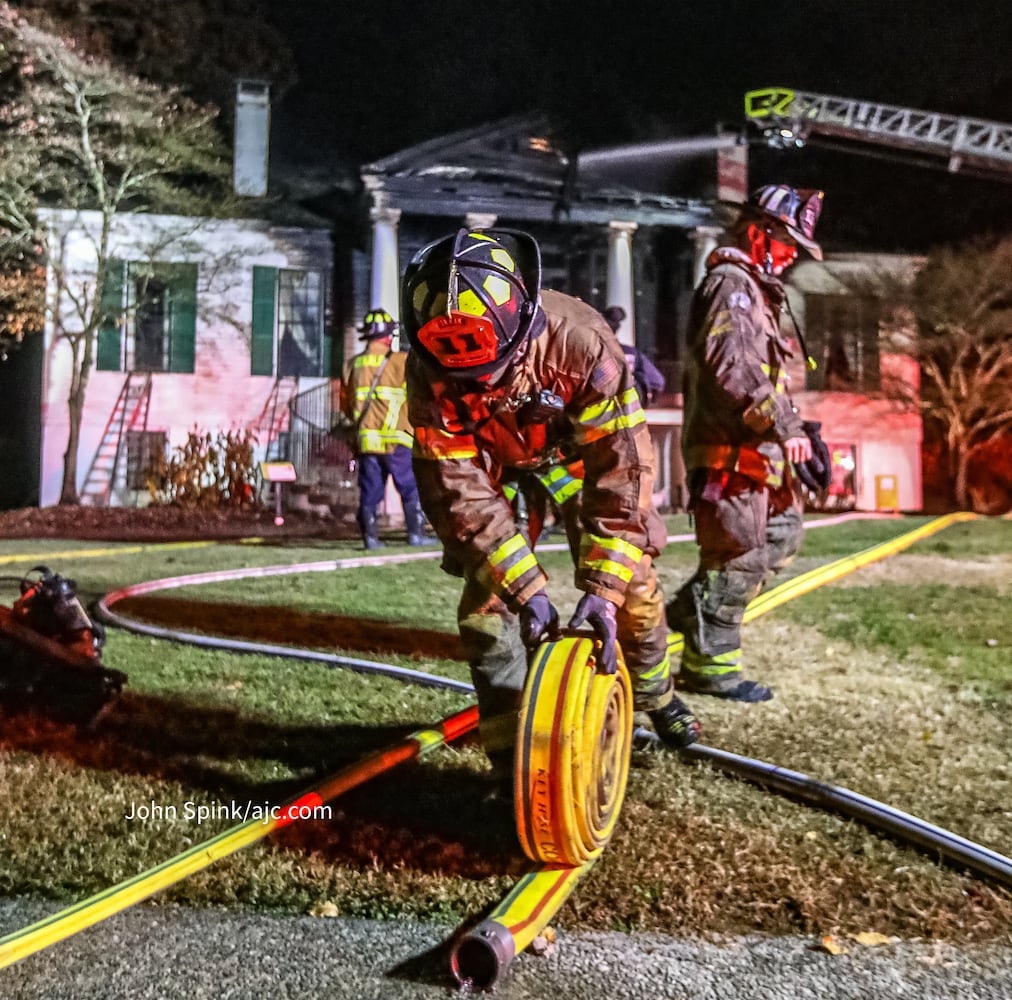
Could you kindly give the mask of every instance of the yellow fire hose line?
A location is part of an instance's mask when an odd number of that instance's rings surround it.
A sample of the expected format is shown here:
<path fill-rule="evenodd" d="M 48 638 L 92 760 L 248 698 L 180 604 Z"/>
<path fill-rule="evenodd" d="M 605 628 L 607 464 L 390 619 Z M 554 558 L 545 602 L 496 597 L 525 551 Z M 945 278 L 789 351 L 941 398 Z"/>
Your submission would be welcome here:
<path fill-rule="evenodd" d="M 247 536 L 224 542 L 218 541 L 191 541 L 156 543 L 137 545 L 122 545 L 114 548 L 82 549 L 46 553 L 41 557 L 36 554 L 13 554 L 0 557 L 0 565 L 18 562 L 38 562 L 42 559 L 88 558 L 104 556 L 136 554 L 140 552 L 203 547 L 225 544 L 254 545 L 262 543 L 265 539 L 255 536 Z M 806 523 L 806 528 L 829 526 L 855 519 L 882 519 L 896 516 L 869 512 L 852 512 L 846 514 L 814 520 Z M 413 561 L 421 559 L 434 559 L 441 555 L 437 549 L 423 552 L 411 553 L 398 561 Z M 388 561 L 391 557 L 379 557 L 379 560 L 366 558 L 344 561 L 344 568 Z M 568 545 L 560 543 L 539 546 L 539 551 L 569 551 Z M 667 542 L 691 541 L 693 536 L 689 534 L 668 536 Z"/>
<path fill-rule="evenodd" d="M 15 554 L 0 557 L 0 564 L 8 564 L 18 562 L 31 562 L 40 563 L 46 560 L 76 558 L 86 558 L 116 555 L 136 554 L 142 552 L 192 548 L 206 547 L 218 543 L 210 541 L 187 541 L 179 542 L 98 548 L 45 553 L 41 557 L 37 554 Z"/>
<path fill-rule="evenodd" d="M 451 968 L 458 982 L 487 990 L 497 983 L 514 957 L 525 949 L 543 930 L 572 892 L 578 881 L 596 864 L 598 854 L 578 867 L 540 865 L 521 877 L 511 891 L 481 923 L 459 940 L 451 956 Z M 895 554 L 955 523 L 976 519 L 973 513 L 959 512 L 941 517 L 889 541 L 842 558 L 787 581 L 753 601 L 746 611 L 744 621 L 750 621 L 792 600 L 874 562 Z M 668 644 L 669 655 L 679 652 L 683 645 L 682 635 L 671 635 Z"/>
<path fill-rule="evenodd" d="M 365 757 L 273 810 L 267 818 L 255 818 L 239 824 L 159 865 L 0 939 L 0 969 L 73 935 L 133 905 L 190 875 L 296 821 L 310 817 L 316 808 L 400 763 L 424 756 L 443 744 L 451 742 L 478 726 L 477 707 L 472 705 L 430 729 L 418 730 L 386 748 Z"/>

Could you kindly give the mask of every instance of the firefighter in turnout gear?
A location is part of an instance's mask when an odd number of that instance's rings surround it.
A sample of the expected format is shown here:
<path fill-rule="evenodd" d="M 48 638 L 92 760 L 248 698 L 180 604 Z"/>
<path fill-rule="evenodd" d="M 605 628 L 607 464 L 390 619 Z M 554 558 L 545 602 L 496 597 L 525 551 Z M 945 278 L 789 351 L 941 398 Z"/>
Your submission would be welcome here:
<path fill-rule="evenodd" d="M 392 351 L 392 340 L 398 324 L 384 309 L 374 309 L 367 314 L 359 328 L 362 340 L 367 342 L 366 349 L 346 362 L 343 370 L 341 404 L 342 413 L 354 428 L 360 493 L 358 521 L 366 550 L 383 546 L 378 537 L 377 510 L 383 498 L 388 478 L 392 478 L 402 501 L 408 544 L 418 546 L 427 544 L 423 527 L 423 518 L 411 462 L 412 430 L 408 421 L 405 397 L 405 352 Z"/>
<path fill-rule="evenodd" d="M 790 562 L 800 547 L 803 533 L 802 509 L 792 464 L 811 460 L 813 448 L 787 390 L 786 364 L 793 351 L 780 329 L 780 313 L 786 297 L 781 275 L 796 260 L 799 246 L 821 261 L 821 250 L 812 235 L 822 207 L 823 192 L 773 185 L 759 188 L 741 208 L 727 244 L 714 249 L 706 263 L 706 274 L 695 295 L 690 320 L 684 390 L 682 448 L 699 552 L 699 568 L 667 607 L 667 622 L 685 637 L 678 687 L 749 703 L 771 699 L 770 687 L 743 678 L 740 629 L 745 608 L 773 575 Z"/>
<path fill-rule="evenodd" d="M 533 552 L 542 515 L 552 500 L 566 529 L 582 596 L 568 625 L 590 625 L 601 642 L 601 669 L 616 670 L 615 640 L 620 641 L 635 691 L 635 708 L 649 713 L 660 738 L 674 746 L 686 746 L 697 738 L 700 724 L 673 691 L 662 596 L 652 563 L 667 539 L 665 525 L 652 506 L 654 459 L 644 413 L 622 350 L 600 314 L 578 299 L 540 288 L 540 250 L 531 236 L 514 230 L 463 230 L 419 250 L 404 276 L 402 317 L 411 345 L 407 374 L 410 419 L 415 429 L 414 466 L 423 507 L 444 548 L 443 568 L 465 579 L 457 617 L 478 697 L 481 739 L 498 779 L 511 775 L 517 719 L 528 663 L 527 651 L 557 633 L 561 621 L 545 590 L 548 578 Z M 524 491 L 529 520 L 525 536 L 510 503 L 515 487 Z"/>

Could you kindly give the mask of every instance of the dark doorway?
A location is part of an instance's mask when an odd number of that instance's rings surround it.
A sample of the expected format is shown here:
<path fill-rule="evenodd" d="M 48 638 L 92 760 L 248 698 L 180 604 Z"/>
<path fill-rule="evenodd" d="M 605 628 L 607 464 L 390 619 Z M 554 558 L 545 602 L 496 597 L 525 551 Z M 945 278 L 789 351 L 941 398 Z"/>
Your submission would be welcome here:
<path fill-rule="evenodd" d="M 44 339 L 40 333 L 27 337 L 17 349 L 11 351 L 6 361 L 0 362 L 0 509 L 6 510 L 38 506 L 40 497 L 42 382 Z"/>

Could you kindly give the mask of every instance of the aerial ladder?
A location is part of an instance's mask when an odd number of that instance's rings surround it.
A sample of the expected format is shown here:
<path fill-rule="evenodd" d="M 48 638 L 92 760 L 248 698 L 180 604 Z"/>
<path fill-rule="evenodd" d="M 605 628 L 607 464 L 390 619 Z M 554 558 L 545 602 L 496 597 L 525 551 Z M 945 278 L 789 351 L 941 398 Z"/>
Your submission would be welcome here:
<path fill-rule="evenodd" d="M 948 172 L 973 174 L 1012 182 L 1012 125 L 986 120 L 918 110 L 871 101 L 804 92 L 779 87 L 749 91 L 745 96 L 745 114 L 747 121 L 760 130 L 768 145 L 777 148 L 799 147 L 809 144 L 837 145 L 854 143 L 903 151 L 929 164 L 944 161 Z"/>

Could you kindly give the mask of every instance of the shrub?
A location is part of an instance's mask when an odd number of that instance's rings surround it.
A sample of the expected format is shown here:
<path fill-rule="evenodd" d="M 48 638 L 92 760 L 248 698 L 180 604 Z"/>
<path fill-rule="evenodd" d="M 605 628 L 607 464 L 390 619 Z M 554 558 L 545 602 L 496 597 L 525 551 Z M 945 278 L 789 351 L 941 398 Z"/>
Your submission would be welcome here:
<path fill-rule="evenodd" d="M 148 486 L 154 503 L 189 508 L 243 507 L 258 505 L 259 472 L 254 456 L 255 435 L 251 430 L 218 432 L 216 437 L 195 427 L 189 433 L 185 443 L 174 448 L 169 456 L 158 456 L 148 476 Z"/>

